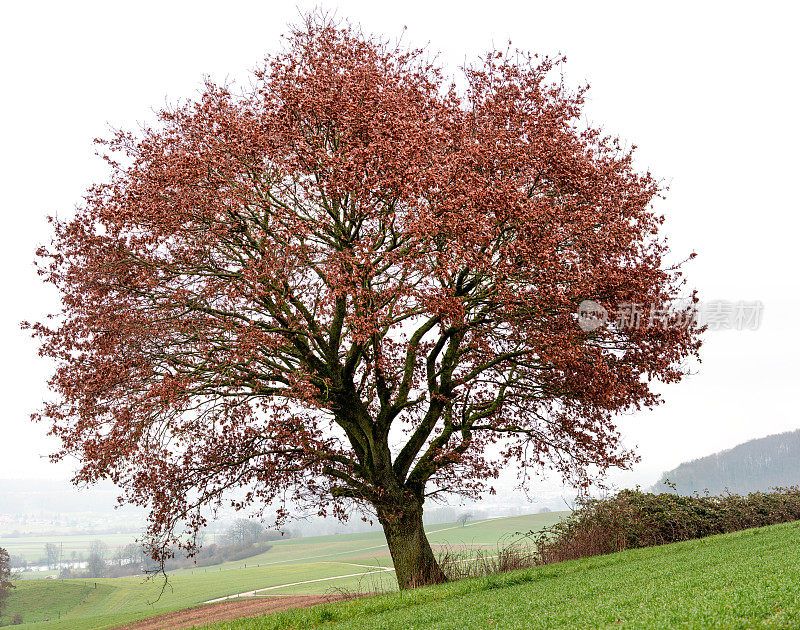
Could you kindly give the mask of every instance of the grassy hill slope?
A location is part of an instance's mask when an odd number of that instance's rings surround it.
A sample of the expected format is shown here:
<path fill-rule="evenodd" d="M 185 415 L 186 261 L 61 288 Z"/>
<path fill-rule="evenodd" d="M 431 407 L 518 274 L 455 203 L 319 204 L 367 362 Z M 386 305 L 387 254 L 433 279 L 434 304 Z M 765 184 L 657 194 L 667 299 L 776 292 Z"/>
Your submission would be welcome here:
<path fill-rule="evenodd" d="M 363 629 L 392 628 L 446 629 L 483 628 L 525 629 L 546 628 L 743 628 L 766 627 L 797 628 L 800 620 L 800 523 L 793 522 L 657 547 L 651 547 L 426 588 L 214 625 L 215 630 L 266 630 L 315 627 Z"/>

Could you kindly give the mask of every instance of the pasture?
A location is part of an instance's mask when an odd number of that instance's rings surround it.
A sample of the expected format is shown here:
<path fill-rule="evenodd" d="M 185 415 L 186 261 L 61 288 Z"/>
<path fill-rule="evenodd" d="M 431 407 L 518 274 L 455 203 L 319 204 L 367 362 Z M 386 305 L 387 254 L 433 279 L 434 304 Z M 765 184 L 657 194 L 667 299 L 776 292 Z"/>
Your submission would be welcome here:
<path fill-rule="evenodd" d="M 254 590 L 269 589 L 269 594 L 282 595 L 327 593 L 337 590 L 375 591 L 397 589 L 392 572 L 384 570 L 392 566 L 382 532 L 370 532 L 280 540 L 265 553 L 244 560 L 217 566 L 172 572 L 162 594 L 163 581 L 156 576 L 148 581 L 140 577 L 88 580 L 27 580 L 20 582 L 9 598 L 6 614 L 22 613 L 26 623 L 17 627 L 86 630 L 106 627 Z M 561 518 L 559 512 L 478 521 L 463 527 L 457 523 L 428 526 L 431 544 L 442 547 L 485 551 L 506 544 L 515 533 L 539 529 Z"/>

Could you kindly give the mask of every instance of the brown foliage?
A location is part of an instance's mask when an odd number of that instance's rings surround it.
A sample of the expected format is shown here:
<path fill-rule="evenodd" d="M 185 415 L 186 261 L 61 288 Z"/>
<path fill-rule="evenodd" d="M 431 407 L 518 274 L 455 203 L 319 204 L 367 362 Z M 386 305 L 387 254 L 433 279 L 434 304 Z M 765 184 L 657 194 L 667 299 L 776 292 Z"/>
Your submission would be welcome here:
<path fill-rule="evenodd" d="M 660 192 L 654 177 L 634 171 L 631 150 L 580 121 L 585 89 L 570 93 L 557 76 L 563 60 L 495 50 L 464 70 L 467 88 L 459 92 L 421 50 L 403 50 L 313 15 L 290 33 L 283 51 L 267 59 L 243 93 L 209 83 L 199 100 L 161 111 L 156 125 L 99 142 L 111 170 L 110 179 L 91 188 L 72 220 L 53 219 L 54 241 L 39 251 L 41 274 L 61 292 L 63 312 L 32 327 L 44 355 L 58 364 L 50 385 L 57 396 L 39 415 L 64 444 L 56 459 L 73 454 L 83 464 L 76 481 L 114 480 L 130 502 L 150 507 L 153 552 L 162 554 L 176 541 L 192 549 L 192 532 L 205 523 L 200 506 L 219 505 L 226 490 L 244 488 L 235 508 L 290 501 L 344 517 L 351 501 L 372 507 L 386 529 L 406 511 L 420 512 L 424 498 L 448 491 L 474 496 L 506 465 L 553 468 L 577 484 L 587 484 L 591 472 L 629 464 L 634 456 L 621 448 L 612 416 L 620 411 L 659 403 L 650 381 L 677 381 L 699 345 L 695 326 L 581 329 L 575 322 L 576 306 L 589 298 L 612 310 L 618 304 L 664 305 L 679 295 L 680 272 L 661 263 L 667 249 L 650 203 Z"/>

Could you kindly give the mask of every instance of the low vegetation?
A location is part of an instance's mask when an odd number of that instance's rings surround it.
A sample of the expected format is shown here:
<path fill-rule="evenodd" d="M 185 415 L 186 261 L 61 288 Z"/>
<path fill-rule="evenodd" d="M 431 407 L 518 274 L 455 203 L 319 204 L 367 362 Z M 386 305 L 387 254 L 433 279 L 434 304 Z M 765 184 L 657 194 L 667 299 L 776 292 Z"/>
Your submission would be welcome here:
<path fill-rule="evenodd" d="M 483 576 L 493 575 L 532 567 L 538 564 L 535 550 L 524 540 L 518 540 L 510 544 L 499 546 L 495 549 L 458 551 L 446 548 L 437 554 L 439 563 L 449 581 L 455 581 Z"/>
<path fill-rule="evenodd" d="M 795 486 L 768 493 L 757 492 L 744 496 L 729 494 L 718 496 L 683 496 L 667 493 L 654 494 L 635 490 L 624 490 L 611 497 L 602 499 L 585 499 L 580 502 L 580 508 L 558 523 L 532 534 L 536 542 L 539 563 L 544 564 L 626 550 L 700 538 L 707 536 L 791 521 L 800 519 L 800 488 Z"/>

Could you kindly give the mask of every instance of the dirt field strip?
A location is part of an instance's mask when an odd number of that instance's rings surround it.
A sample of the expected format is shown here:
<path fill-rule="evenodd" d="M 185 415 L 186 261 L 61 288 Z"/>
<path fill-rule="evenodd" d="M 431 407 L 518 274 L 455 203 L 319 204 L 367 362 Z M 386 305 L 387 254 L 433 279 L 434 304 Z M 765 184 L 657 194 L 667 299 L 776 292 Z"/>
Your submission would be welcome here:
<path fill-rule="evenodd" d="M 257 599 L 243 599 L 198 606 L 153 617 L 114 628 L 113 630 L 173 630 L 200 627 L 210 623 L 248 617 L 253 617 L 268 613 L 332 602 L 343 598 L 335 595 L 311 595 L 309 596 L 263 596 Z"/>
<path fill-rule="evenodd" d="M 380 568 L 380 569 L 352 574 L 341 575 L 297 582 L 284 584 L 268 587 L 258 589 L 211 600 L 202 603 L 208 604 L 220 602 L 241 597 L 260 597 L 259 593 L 287 587 L 320 582 L 327 581 L 349 577 L 353 577 L 378 573 L 381 573 L 394 571 L 394 568 Z"/>

